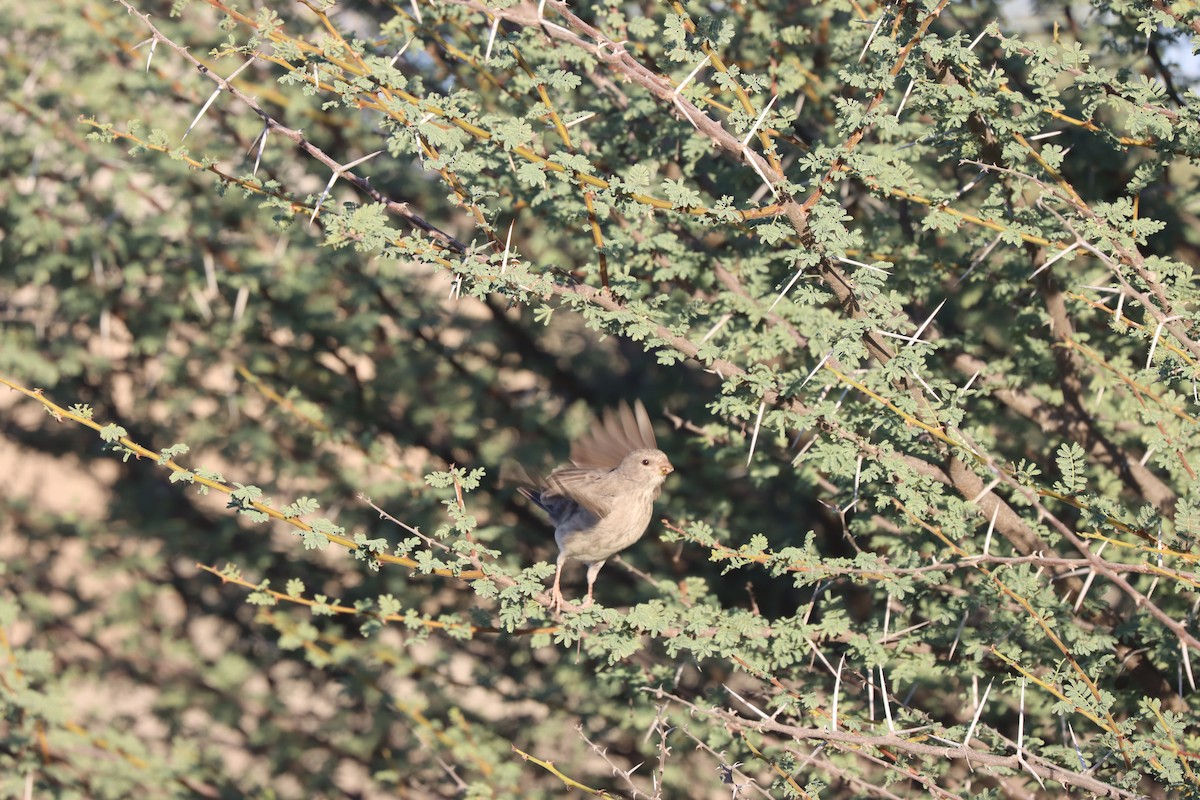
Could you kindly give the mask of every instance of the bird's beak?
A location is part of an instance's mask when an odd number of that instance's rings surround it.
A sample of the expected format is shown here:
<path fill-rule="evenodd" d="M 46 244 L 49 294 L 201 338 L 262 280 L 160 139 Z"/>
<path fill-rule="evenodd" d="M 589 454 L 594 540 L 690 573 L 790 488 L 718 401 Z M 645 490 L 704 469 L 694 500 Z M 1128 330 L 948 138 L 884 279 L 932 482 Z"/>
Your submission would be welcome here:
<path fill-rule="evenodd" d="M 674 468 L 669 462 L 661 467 L 661 472 L 663 476 L 667 476 L 674 471 Z"/>

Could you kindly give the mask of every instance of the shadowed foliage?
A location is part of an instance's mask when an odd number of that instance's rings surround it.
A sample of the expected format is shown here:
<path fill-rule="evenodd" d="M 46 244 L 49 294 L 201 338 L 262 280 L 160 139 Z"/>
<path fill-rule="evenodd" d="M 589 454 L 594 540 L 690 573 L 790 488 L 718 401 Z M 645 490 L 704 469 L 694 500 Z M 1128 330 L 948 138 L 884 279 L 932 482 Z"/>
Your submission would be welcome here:
<path fill-rule="evenodd" d="M 0 797 L 560 797 L 566 792 L 625 798 L 1198 797 L 1196 695 L 1200 312 L 1192 262 L 1200 258 L 1200 110 L 1186 62 L 1200 35 L 1200 10 L 1179 2 L 1034 3 L 913 2 L 590 3 L 430 0 L 227 4 L 219 0 L 69 0 L 7 10 L 0 46 L 0 383 L 0 593 Z M 500 473 L 510 463 L 546 476 L 606 410 L 639 398 L 648 411 L 602 423 L 662 450 L 672 464 L 647 535 L 604 569 L 593 606 L 553 611 L 554 528 Z M 583 596 L 583 569 L 567 566 L 567 597 Z"/>

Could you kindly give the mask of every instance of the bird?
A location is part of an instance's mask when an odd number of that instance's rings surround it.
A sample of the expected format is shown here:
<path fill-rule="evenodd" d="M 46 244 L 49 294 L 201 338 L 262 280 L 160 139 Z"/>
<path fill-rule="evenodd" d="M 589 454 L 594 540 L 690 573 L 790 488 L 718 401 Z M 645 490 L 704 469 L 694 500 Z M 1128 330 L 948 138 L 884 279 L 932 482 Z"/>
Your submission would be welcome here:
<path fill-rule="evenodd" d="M 517 487 L 520 493 L 548 513 L 555 527 L 555 537 L 559 550 L 552 592 L 552 610 L 560 614 L 566 604 L 560 588 L 561 574 L 566 563 L 573 559 L 587 565 L 587 596 L 580 609 L 592 605 L 595 579 L 607 559 L 635 543 L 647 529 L 663 483 L 674 469 L 666 454 L 658 448 L 646 409 L 639 399 L 632 410 L 625 401 L 616 409 L 607 409 L 599 422 L 572 443 L 568 464 L 556 467 L 538 487 Z"/>

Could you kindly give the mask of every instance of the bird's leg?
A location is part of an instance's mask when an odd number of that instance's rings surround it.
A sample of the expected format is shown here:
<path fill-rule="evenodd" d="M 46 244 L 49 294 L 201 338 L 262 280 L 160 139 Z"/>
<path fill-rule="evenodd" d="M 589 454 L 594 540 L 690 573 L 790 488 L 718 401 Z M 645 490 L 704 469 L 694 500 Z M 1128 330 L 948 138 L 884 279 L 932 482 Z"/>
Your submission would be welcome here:
<path fill-rule="evenodd" d="M 557 560 L 557 564 L 551 596 L 552 600 L 551 610 L 557 613 L 561 613 L 565 604 L 565 600 L 561 592 L 560 585 L 560 579 L 563 568 L 567 560 L 566 554 L 561 552 Z"/>
<path fill-rule="evenodd" d="M 597 575 L 600 570 L 605 564 L 605 559 L 588 565 L 587 574 L 588 589 L 586 599 L 582 605 L 584 608 L 591 606 L 593 602 L 593 586 Z"/>

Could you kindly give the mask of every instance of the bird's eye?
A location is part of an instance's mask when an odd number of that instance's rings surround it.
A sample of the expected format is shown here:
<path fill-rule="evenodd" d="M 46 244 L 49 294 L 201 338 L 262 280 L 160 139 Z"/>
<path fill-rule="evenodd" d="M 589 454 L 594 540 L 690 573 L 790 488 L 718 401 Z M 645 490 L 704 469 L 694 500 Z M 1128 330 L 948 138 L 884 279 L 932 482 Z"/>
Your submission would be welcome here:
<path fill-rule="evenodd" d="M 643 459 L 642 462 L 643 465 L 648 466 L 650 465 L 650 460 L 648 459 Z"/>

